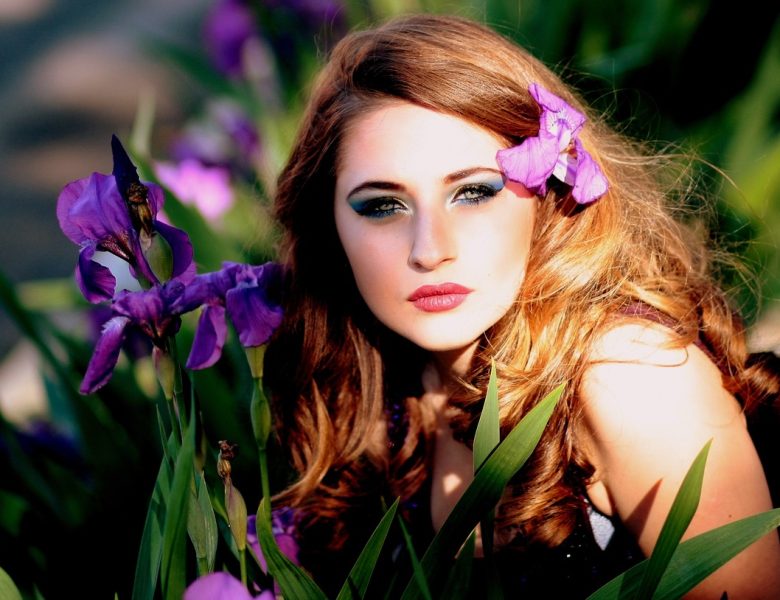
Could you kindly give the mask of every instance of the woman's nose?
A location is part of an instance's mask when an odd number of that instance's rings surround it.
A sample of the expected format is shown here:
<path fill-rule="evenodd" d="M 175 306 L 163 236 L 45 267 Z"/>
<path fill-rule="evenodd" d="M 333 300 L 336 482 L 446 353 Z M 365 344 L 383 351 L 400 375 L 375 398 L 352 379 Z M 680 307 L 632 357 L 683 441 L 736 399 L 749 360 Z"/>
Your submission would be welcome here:
<path fill-rule="evenodd" d="M 409 258 L 409 265 L 418 270 L 433 270 L 442 264 L 453 260 L 457 254 L 455 236 L 446 214 L 428 214 L 418 214 L 413 222 L 413 238 Z"/>

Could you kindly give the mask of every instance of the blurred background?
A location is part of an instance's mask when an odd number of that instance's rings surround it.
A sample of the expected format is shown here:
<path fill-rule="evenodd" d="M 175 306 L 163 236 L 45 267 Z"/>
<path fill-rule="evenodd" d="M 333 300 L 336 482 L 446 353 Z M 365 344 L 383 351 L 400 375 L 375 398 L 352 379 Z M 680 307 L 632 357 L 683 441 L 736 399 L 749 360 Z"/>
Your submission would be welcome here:
<path fill-rule="evenodd" d="M 5 311 L 0 311 L 0 560 L 27 594 L 39 590 L 45 597 L 127 595 L 149 492 L 159 460 L 154 419 L 155 391 L 139 360 L 97 397 L 82 399 L 70 393 L 91 352 L 91 325 L 72 279 L 78 249 L 60 232 L 54 210 L 61 186 L 92 172 L 111 172 L 110 137 L 114 132 L 153 164 L 154 177 L 166 183 L 186 206 L 170 207 L 189 227 L 201 269 L 217 269 L 222 259 L 267 260 L 273 235 L 263 214 L 275 175 L 287 153 L 310 79 L 328 48 L 349 29 L 401 12 L 428 11 L 458 14 L 478 19 L 520 42 L 560 73 L 626 134 L 694 152 L 704 161 L 695 168 L 705 196 L 713 198 L 712 239 L 742 262 L 746 269 L 722 269 L 723 282 L 748 321 L 752 348 L 780 352 L 780 18 L 772 3 L 747 2 L 739 8 L 720 0 L 514 0 L 481 2 L 429 0 L 151 0 L 100 2 L 87 0 L 0 0 L 0 263 Z M 60 585 L 78 565 L 89 568 L 88 595 L 77 584 Z M 236 429 L 241 414 L 227 415 L 215 405 L 213 419 Z M 229 397 L 247 383 L 241 373 L 229 388 L 214 390 L 217 398 Z M 52 347 L 54 356 L 41 361 L 41 346 Z M 52 366 L 53 357 L 67 366 L 65 375 Z"/>

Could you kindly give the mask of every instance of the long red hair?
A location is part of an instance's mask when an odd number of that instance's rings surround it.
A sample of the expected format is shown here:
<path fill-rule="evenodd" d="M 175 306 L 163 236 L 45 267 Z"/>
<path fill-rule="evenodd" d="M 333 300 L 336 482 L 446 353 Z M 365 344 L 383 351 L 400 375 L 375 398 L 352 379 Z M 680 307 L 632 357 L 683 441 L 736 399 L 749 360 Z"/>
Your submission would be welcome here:
<path fill-rule="evenodd" d="M 300 477 L 282 494 L 282 500 L 304 508 L 307 529 L 330 550 L 342 548 L 362 517 L 378 519 L 381 498 L 412 498 L 428 477 L 432 417 L 418 401 L 425 354 L 379 325 L 360 298 L 333 224 L 333 196 L 341 141 L 352 120 L 384 102 L 402 100 L 468 120 L 515 144 L 538 131 L 539 108 L 527 89 L 535 81 L 562 98 L 589 117 L 579 137 L 611 182 L 608 194 L 585 209 L 573 202 L 566 187 L 553 187 L 540 202 L 525 281 L 513 309 L 484 335 L 471 372 L 450 402 L 457 411 L 451 425 L 467 444 L 472 438 L 492 358 L 497 362 L 500 385 L 502 431 L 506 434 L 537 401 L 562 381 L 569 385 L 530 463 L 513 483 L 501 505 L 498 523 L 505 544 L 511 539 L 557 545 L 571 532 L 581 504 L 582 486 L 593 471 L 576 444 L 580 416 L 576 390 L 588 363 L 591 343 L 621 319 L 631 319 L 631 307 L 642 304 L 673 322 L 681 347 L 700 338 L 723 373 L 725 387 L 750 407 L 777 389 L 777 380 L 760 365 L 748 366 L 743 327 L 710 275 L 711 257 L 696 229 L 684 223 L 685 190 L 680 189 L 680 172 L 669 159 L 654 155 L 608 128 L 558 77 L 524 50 L 482 25 L 456 17 L 424 15 L 399 18 L 375 29 L 350 34 L 336 46 L 316 82 L 288 163 L 279 177 L 274 213 L 283 229 L 281 257 L 287 271 L 286 318 L 268 352 L 267 377 L 272 388 L 279 435 Z M 397 443 L 388 436 L 388 403 L 402 406 L 404 438 Z"/>

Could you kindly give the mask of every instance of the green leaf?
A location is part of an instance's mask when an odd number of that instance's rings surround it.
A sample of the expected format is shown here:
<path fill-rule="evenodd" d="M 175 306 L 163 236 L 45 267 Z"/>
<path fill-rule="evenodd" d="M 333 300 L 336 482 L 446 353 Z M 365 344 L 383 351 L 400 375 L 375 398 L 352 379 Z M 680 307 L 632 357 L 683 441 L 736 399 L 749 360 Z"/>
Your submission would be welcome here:
<path fill-rule="evenodd" d="M 386 512 L 364 547 L 356 561 L 338 595 L 336 600 L 346 600 L 363 598 L 390 528 L 397 511 L 400 500 L 396 499 Z"/>
<path fill-rule="evenodd" d="M 204 564 L 207 572 L 213 571 L 217 547 L 218 535 L 216 519 L 206 484 L 204 475 L 202 471 L 199 476 L 195 478 L 195 487 L 190 496 L 189 511 L 187 521 L 187 529 L 194 548 L 198 562 Z"/>
<path fill-rule="evenodd" d="M 168 501 L 162 538 L 161 578 L 163 597 L 180 599 L 183 594 L 186 581 L 186 553 L 188 505 L 193 475 L 193 465 L 195 446 L 195 411 L 191 410 L 190 425 L 186 431 L 176 460 L 170 494 Z"/>
<path fill-rule="evenodd" d="M 442 597 L 452 600 L 457 600 L 461 599 L 466 600 L 469 598 L 470 585 L 476 539 L 476 532 L 472 532 L 466 542 L 463 546 L 456 560 L 445 587 Z"/>
<path fill-rule="evenodd" d="M 500 432 L 499 407 L 495 361 L 491 359 L 491 368 L 487 392 L 476 430 L 473 447 L 473 459 L 474 471 L 476 472 L 500 442 Z M 491 556 L 493 547 L 493 533 L 494 511 L 490 510 L 483 518 L 480 523 L 484 555 Z"/>
<path fill-rule="evenodd" d="M 22 600 L 22 597 L 18 589 L 7 572 L 0 567 L 0 599 L 5 600 Z"/>
<path fill-rule="evenodd" d="M 474 437 L 473 452 L 474 471 L 475 473 L 500 442 L 499 407 L 495 366 L 495 361 L 492 360 L 487 392 Z"/>
<path fill-rule="evenodd" d="M 132 600 L 154 600 L 162 553 L 163 530 L 168 499 L 170 495 L 172 472 L 167 456 L 163 456 L 147 512 L 136 567 L 132 596 Z"/>
<path fill-rule="evenodd" d="M 428 584 L 410 534 L 402 518 L 399 518 L 399 525 L 401 529 L 407 551 L 409 555 L 412 568 L 413 578 L 420 592 L 425 600 L 432 600 L 431 594 L 428 588 Z"/>
<path fill-rule="evenodd" d="M 422 560 L 422 568 L 427 575 L 430 588 L 434 592 L 439 589 L 452 559 L 462 544 L 484 514 L 495 507 L 511 477 L 522 467 L 535 448 L 554 409 L 564 390 L 564 385 L 560 384 L 525 415 L 477 471 L 473 480 L 431 543 Z M 402 597 L 408 599 L 419 597 L 419 590 L 412 579 Z"/>
<path fill-rule="evenodd" d="M 657 541 L 649 560 L 636 596 L 638 600 L 650 599 L 658 585 L 684 533 L 687 529 L 695 513 L 699 503 L 707 456 L 711 446 L 712 440 L 710 439 L 695 458 L 682 483 L 663 525 Z"/>
<path fill-rule="evenodd" d="M 277 544 L 271 528 L 270 506 L 267 498 L 263 498 L 260 503 L 256 518 L 257 533 L 263 554 L 267 562 L 269 572 L 278 583 L 281 589 L 284 598 L 304 598 L 308 600 L 326 600 L 326 595 L 307 574 L 282 553 Z"/>
<path fill-rule="evenodd" d="M 780 507 L 730 523 L 698 535 L 681 543 L 675 552 L 654 595 L 654 600 L 670 600 L 679 598 L 744 549 L 780 525 Z M 612 600 L 620 598 L 633 598 L 638 589 L 649 559 L 641 562 L 612 580 L 588 597 L 588 600 Z"/>

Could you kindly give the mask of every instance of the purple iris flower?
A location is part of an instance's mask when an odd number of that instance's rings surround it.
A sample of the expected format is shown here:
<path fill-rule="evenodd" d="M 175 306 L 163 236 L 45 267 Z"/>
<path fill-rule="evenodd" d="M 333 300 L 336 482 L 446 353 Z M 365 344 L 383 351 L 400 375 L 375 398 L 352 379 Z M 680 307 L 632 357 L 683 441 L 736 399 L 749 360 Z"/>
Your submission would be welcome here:
<path fill-rule="evenodd" d="M 155 165 L 155 171 L 159 180 L 172 191 L 183 204 L 194 204 L 200 213 L 210 221 L 216 220 L 223 216 L 231 207 L 235 200 L 230 183 L 230 175 L 227 169 L 220 167 L 213 167 L 207 166 L 194 159 L 187 159 L 176 165 L 162 162 Z"/>
<path fill-rule="evenodd" d="M 80 388 L 81 393 L 86 394 L 92 393 L 107 383 L 111 376 L 116 365 L 122 345 L 125 340 L 129 326 L 133 326 L 141 330 L 156 346 L 163 348 L 166 339 L 177 332 L 180 326 L 180 319 L 176 307 L 185 290 L 185 284 L 179 280 L 172 280 L 161 285 L 156 285 L 149 290 L 133 292 L 123 291 L 118 294 L 111 306 L 113 316 L 104 325 Z"/>
<path fill-rule="evenodd" d="M 539 134 L 526 138 L 520 145 L 497 152 L 497 160 L 501 169 L 508 179 L 522 183 L 533 193 L 545 195 L 549 178 L 553 177 L 573 187 L 572 195 L 578 203 L 584 204 L 592 202 L 605 194 L 608 188 L 608 182 L 600 168 L 578 139 L 578 133 L 585 122 L 585 116 L 560 98 L 537 84 L 530 84 L 529 92 L 541 107 Z"/>
<path fill-rule="evenodd" d="M 198 324 L 191 352 L 186 363 L 188 369 L 201 369 L 211 366 L 219 359 L 227 334 L 225 315 L 229 316 L 238 333 L 241 344 L 245 347 L 253 347 L 265 344 L 282 321 L 282 310 L 277 297 L 282 275 L 279 264 L 271 263 L 257 266 L 226 262 L 220 271 L 196 276 L 188 285 L 177 306 L 178 313 L 188 312 L 204 305 Z"/>
<path fill-rule="evenodd" d="M 281 552 L 295 564 L 300 565 L 298 556 L 299 546 L 295 534 L 294 510 L 287 507 L 272 510 L 272 519 L 271 526 L 274 537 Z M 247 522 L 247 542 L 257 557 L 263 569 L 267 572 L 267 563 L 259 543 L 256 528 L 256 515 L 249 515 Z"/>
<path fill-rule="evenodd" d="M 183 600 L 249 600 L 253 598 L 259 598 L 263 600 L 272 600 L 278 596 L 279 590 L 275 583 L 275 589 L 262 591 L 259 596 L 252 596 L 239 580 L 224 572 L 216 572 L 200 577 L 186 589 Z M 300 565 L 298 558 L 298 546 L 294 532 L 294 511 L 288 507 L 272 510 L 272 531 L 281 552 L 295 564 Z M 264 571 L 268 571 L 267 564 L 260 547 L 256 531 L 256 515 L 249 515 L 247 522 L 247 541 L 258 559 Z M 255 591 L 260 591 L 256 586 Z"/>
<path fill-rule="evenodd" d="M 230 76 L 241 76 L 243 69 L 243 55 L 245 46 L 248 40 L 259 36 L 256 20 L 252 11 L 244 0 L 220 0 L 208 14 L 204 27 L 205 46 L 214 65 L 221 72 Z"/>
<path fill-rule="evenodd" d="M 128 262 L 135 276 L 141 276 L 153 285 L 168 277 L 157 275 L 144 254 L 155 243 L 154 236 L 159 235 L 170 247 L 172 262 L 172 273 L 168 276 L 188 279 L 194 276 L 193 249 L 186 233 L 155 219 L 164 202 L 163 192 L 157 185 L 140 182 L 132 164 L 116 138 L 112 142 L 115 166 L 113 175 L 94 173 L 88 177 L 66 184 L 58 198 L 56 212 L 61 229 L 70 240 L 81 246 L 76 274 L 77 284 L 87 300 L 94 303 L 112 299 L 117 281 L 110 270 L 92 259 L 97 251 L 107 251 Z"/>
<path fill-rule="evenodd" d="M 240 581 L 228 573 L 224 572 L 214 572 L 200 577 L 187 587 L 183 596 L 183 600 L 250 600 L 254 599 L 267 600 L 274 600 L 275 594 L 269 589 L 254 597 Z"/>

